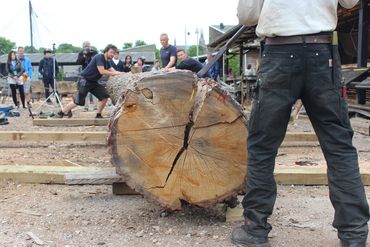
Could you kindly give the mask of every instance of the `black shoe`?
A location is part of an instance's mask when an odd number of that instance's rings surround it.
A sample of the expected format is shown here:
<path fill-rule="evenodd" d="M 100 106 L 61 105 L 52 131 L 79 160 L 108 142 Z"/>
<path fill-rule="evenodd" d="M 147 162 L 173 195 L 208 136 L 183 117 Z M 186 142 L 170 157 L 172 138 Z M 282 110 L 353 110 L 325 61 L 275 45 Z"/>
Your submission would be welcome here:
<path fill-rule="evenodd" d="M 366 247 L 366 240 L 356 240 L 350 241 L 340 240 L 340 247 Z"/>
<path fill-rule="evenodd" d="M 55 116 L 57 118 L 63 118 L 64 114 L 63 111 L 59 111 Z"/>
<path fill-rule="evenodd" d="M 69 118 L 73 117 L 72 116 L 72 111 L 70 111 L 65 114 L 63 114 Z"/>
<path fill-rule="evenodd" d="M 104 117 L 99 113 L 97 113 L 95 118 L 99 118 L 100 119 Z"/>
<path fill-rule="evenodd" d="M 236 245 L 238 246 L 253 247 L 270 247 L 267 237 L 257 237 L 250 234 L 246 231 L 246 227 L 244 224 L 233 229 L 231 236 L 231 242 Z"/>

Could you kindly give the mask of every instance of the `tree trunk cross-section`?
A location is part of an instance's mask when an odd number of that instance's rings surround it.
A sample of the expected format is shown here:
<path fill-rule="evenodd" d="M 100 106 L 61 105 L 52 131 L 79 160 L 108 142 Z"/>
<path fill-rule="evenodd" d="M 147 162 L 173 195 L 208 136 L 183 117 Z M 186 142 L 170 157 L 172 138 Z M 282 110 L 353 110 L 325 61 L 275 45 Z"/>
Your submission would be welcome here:
<path fill-rule="evenodd" d="M 151 72 L 139 74 L 125 74 L 121 76 L 111 77 L 107 84 L 108 90 L 116 104 L 116 108 L 111 118 L 109 129 L 110 133 L 108 142 L 112 153 L 112 163 L 116 167 L 117 173 L 124 177 L 126 183 L 140 193 L 164 207 L 175 210 L 181 208 L 181 201 L 204 207 L 210 206 L 234 196 L 243 189 L 246 172 L 246 139 L 247 135 L 246 118 L 239 104 L 212 82 L 196 78 L 192 72 L 177 70 L 173 72 L 153 74 Z"/>

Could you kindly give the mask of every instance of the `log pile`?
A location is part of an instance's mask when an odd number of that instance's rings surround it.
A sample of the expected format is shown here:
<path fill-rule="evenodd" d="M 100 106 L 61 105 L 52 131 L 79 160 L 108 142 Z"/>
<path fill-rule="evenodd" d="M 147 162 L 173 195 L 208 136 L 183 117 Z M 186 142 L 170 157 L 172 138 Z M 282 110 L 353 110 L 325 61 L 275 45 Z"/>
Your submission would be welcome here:
<path fill-rule="evenodd" d="M 154 74 L 150 72 L 135 74 L 128 73 L 119 76 L 111 77 L 107 83 L 107 88 L 116 104 L 116 108 L 111 118 L 109 126 L 110 135 L 108 141 L 112 155 L 112 163 L 128 185 L 148 198 L 166 208 L 174 210 L 180 209 L 183 201 L 191 204 L 203 207 L 207 207 L 226 200 L 234 196 L 242 190 L 246 173 L 246 139 L 247 135 L 246 118 L 239 104 L 217 86 L 214 82 L 196 78 L 192 72 L 178 70 L 173 72 Z"/>

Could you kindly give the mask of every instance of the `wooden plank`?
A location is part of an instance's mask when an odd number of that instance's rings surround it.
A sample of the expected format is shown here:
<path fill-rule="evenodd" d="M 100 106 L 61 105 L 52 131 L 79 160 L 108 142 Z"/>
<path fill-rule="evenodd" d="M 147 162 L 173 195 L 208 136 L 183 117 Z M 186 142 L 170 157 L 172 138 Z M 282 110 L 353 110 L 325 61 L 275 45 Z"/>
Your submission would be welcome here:
<path fill-rule="evenodd" d="M 71 132 L 49 131 L 0 131 L 0 141 L 20 141 L 18 140 L 26 141 L 92 141 L 105 142 L 108 133 L 103 131 L 99 132 Z"/>
<path fill-rule="evenodd" d="M 58 118 L 52 119 L 39 119 L 35 118 L 34 120 L 33 118 L 33 125 L 36 126 L 87 126 L 104 126 L 108 125 L 109 119 L 109 118 L 98 119 L 92 118 L 64 118 L 56 119 Z"/>
<path fill-rule="evenodd" d="M 80 185 L 87 184 L 91 185 L 112 184 L 118 182 L 123 182 L 123 178 L 117 174 L 116 174 L 115 170 L 111 170 L 107 171 L 95 171 L 91 172 L 71 173 L 66 173 L 65 176 L 65 184 L 72 185 Z"/>
<path fill-rule="evenodd" d="M 42 166 L 24 165 L 20 166 L 6 165 L 0 165 L 0 180 L 11 180 L 18 183 L 42 183 L 65 184 L 65 174 L 72 173 L 79 173 L 100 172 L 104 173 L 115 172 L 115 168 L 111 167 L 102 168 L 96 167 L 67 166 Z"/>
<path fill-rule="evenodd" d="M 309 167 L 306 168 L 302 167 L 293 167 L 291 168 L 276 168 L 274 173 L 276 182 L 277 184 L 286 185 L 292 185 L 290 184 L 299 185 L 328 185 L 327 178 L 326 167 L 319 168 Z M 361 175 L 363 182 L 366 186 L 370 185 L 370 169 L 361 169 Z"/>
<path fill-rule="evenodd" d="M 105 142 L 107 137 L 108 133 L 103 131 L 97 132 L 72 132 L 50 131 L 0 131 L 0 140 L 3 141 L 59 141 L 94 141 Z M 317 140 L 316 134 L 312 132 L 287 132 L 283 143 L 292 142 L 316 142 Z"/>
<path fill-rule="evenodd" d="M 112 185 L 112 193 L 115 195 L 138 195 L 139 193 L 134 190 L 127 185 L 126 183 L 122 182 L 114 182 Z"/>
<path fill-rule="evenodd" d="M 275 168 L 275 179 L 277 184 L 286 185 L 327 185 L 327 181 L 326 168 Z M 226 215 L 226 222 L 244 221 L 243 213 L 243 209 L 240 205 L 235 208 L 227 208 Z M 361 169 L 361 177 L 364 185 L 366 186 L 370 185 L 370 169 Z M 241 201 L 243 197 L 239 197 L 238 200 Z"/>
<path fill-rule="evenodd" d="M 287 132 L 284 141 L 284 143 L 291 142 L 317 142 L 318 140 L 316 134 L 313 132 Z"/>

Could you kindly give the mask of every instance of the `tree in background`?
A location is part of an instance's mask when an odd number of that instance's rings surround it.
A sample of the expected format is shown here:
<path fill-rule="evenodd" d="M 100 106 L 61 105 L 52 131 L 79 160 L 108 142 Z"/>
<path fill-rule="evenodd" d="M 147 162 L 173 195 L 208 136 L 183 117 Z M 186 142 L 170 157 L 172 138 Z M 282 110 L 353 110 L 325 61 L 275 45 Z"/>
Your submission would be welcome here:
<path fill-rule="evenodd" d="M 15 42 L 13 42 L 3 37 L 0 37 L 0 55 L 2 54 L 6 54 L 10 52 L 12 50 L 16 48 Z"/>
<path fill-rule="evenodd" d="M 147 45 L 145 41 L 141 40 L 136 40 L 135 43 L 135 47 L 144 46 L 142 45 Z"/>
<path fill-rule="evenodd" d="M 240 57 L 239 55 L 235 55 L 231 57 L 229 57 L 229 68 L 231 68 L 233 72 L 234 76 L 238 76 L 240 72 Z"/>
<path fill-rule="evenodd" d="M 64 43 L 59 45 L 56 51 L 58 53 L 77 53 L 81 51 L 81 48 L 79 47 L 73 46 L 72 44 Z"/>
<path fill-rule="evenodd" d="M 195 45 L 193 45 L 188 48 L 187 53 L 190 57 L 196 57 L 197 55 L 197 46 Z M 199 52 L 198 50 L 199 54 L 199 55 L 203 55 L 206 54 L 207 50 L 203 47 L 202 46 L 198 46 Z"/>
<path fill-rule="evenodd" d="M 133 43 L 127 42 L 123 44 L 123 51 L 125 49 L 132 48 L 133 47 Z"/>
<path fill-rule="evenodd" d="M 25 46 L 24 48 L 24 52 L 27 53 L 37 53 L 39 50 L 34 47 L 33 46 L 33 50 L 31 46 Z"/>

